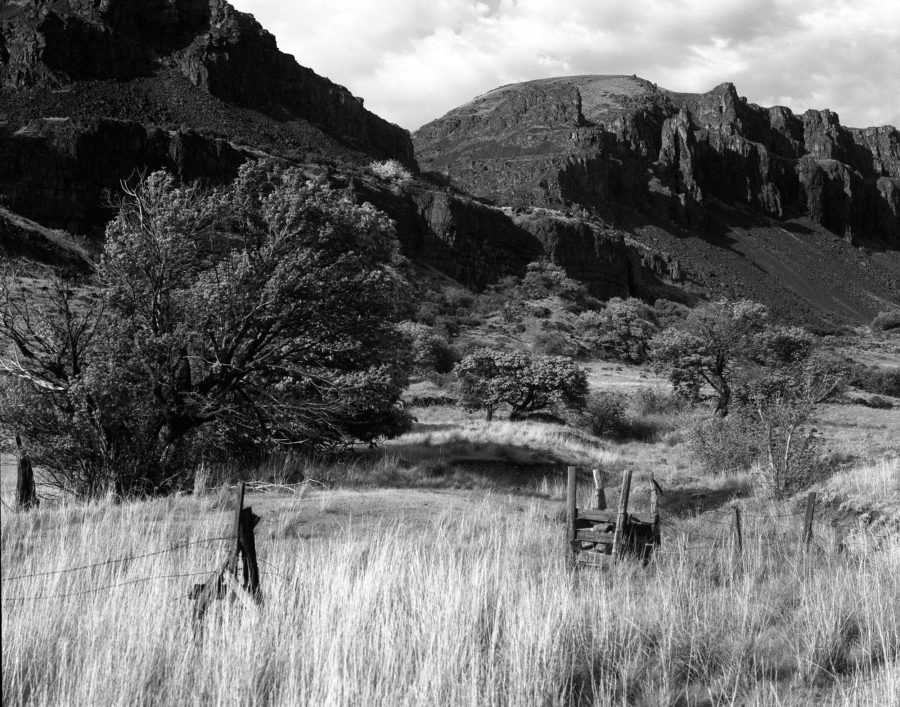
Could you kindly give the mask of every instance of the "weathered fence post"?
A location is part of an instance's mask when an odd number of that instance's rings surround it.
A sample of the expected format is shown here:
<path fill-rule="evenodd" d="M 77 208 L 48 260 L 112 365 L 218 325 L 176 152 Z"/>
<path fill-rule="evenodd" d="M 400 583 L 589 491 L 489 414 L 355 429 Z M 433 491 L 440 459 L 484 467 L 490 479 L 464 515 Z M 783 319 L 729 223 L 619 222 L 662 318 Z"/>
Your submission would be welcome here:
<path fill-rule="evenodd" d="M 592 471 L 595 489 L 595 507 L 600 510 L 604 510 L 607 508 L 604 485 L 603 484 L 602 474 L 600 470 L 595 467 Z"/>
<path fill-rule="evenodd" d="M 623 535 L 631 482 L 632 472 L 630 469 L 625 471 L 619 499 L 612 549 L 611 553 L 613 558 L 616 559 L 620 553 L 623 539 Z"/>
<path fill-rule="evenodd" d="M 243 586 L 255 601 L 259 602 L 261 598 L 261 591 L 256 553 L 254 529 L 261 518 L 252 512 L 251 507 L 242 509 L 239 533 L 240 548 L 243 558 Z"/>
<path fill-rule="evenodd" d="M 739 560 L 742 556 L 743 545 L 742 540 L 742 533 L 740 508 L 736 505 L 733 508 L 733 526 L 734 552 L 735 558 Z"/>
<path fill-rule="evenodd" d="M 817 495 L 816 492 L 810 492 L 807 497 L 806 509 L 804 522 L 803 537 L 804 548 L 808 550 L 812 537 L 812 526 Z"/>
<path fill-rule="evenodd" d="M 16 434 L 17 456 L 17 475 L 16 498 L 16 506 L 18 510 L 26 510 L 39 505 L 39 500 L 36 494 L 34 479 L 33 468 L 29 457 L 22 444 L 21 437 Z"/>
<path fill-rule="evenodd" d="M 195 632 L 200 628 L 200 622 L 212 601 L 216 599 L 222 599 L 226 593 L 226 586 L 247 608 L 252 608 L 261 601 L 261 591 L 255 543 L 254 529 L 260 518 L 253 513 L 251 508 L 243 508 L 245 489 L 244 481 L 238 483 L 233 529 L 234 545 L 230 548 L 227 558 L 219 570 L 211 575 L 205 583 L 195 585 L 189 596 L 194 600 L 193 617 Z M 239 584 L 235 578 L 239 554 L 243 556 L 243 584 Z"/>
<path fill-rule="evenodd" d="M 567 466 L 567 504 L 566 508 L 567 528 L 567 553 L 566 551 L 567 564 L 571 570 L 575 568 L 575 551 L 574 546 L 576 534 L 575 527 L 577 481 L 576 474 L 576 468 L 573 466 Z"/>

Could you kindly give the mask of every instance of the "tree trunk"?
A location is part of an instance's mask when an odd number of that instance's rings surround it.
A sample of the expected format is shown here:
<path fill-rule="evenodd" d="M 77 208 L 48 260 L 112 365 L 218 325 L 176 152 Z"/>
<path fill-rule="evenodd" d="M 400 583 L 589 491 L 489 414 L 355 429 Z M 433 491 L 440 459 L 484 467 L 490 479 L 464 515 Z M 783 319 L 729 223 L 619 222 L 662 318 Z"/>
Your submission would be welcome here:
<path fill-rule="evenodd" d="M 715 414 L 723 418 L 727 416 L 730 403 L 731 395 L 730 387 L 722 378 L 720 387 L 718 391 L 718 399 Z"/>
<path fill-rule="evenodd" d="M 486 421 L 488 422 L 492 421 L 493 415 L 493 406 L 489 404 L 486 408 Z"/>
<path fill-rule="evenodd" d="M 18 453 L 17 476 L 16 498 L 18 510 L 26 510 L 33 507 L 36 507 L 39 503 L 36 493 L 34 480 L 33 469 L 30 460 L 21 443 L 21 439 L 17 434 L 16 439 Z"/>

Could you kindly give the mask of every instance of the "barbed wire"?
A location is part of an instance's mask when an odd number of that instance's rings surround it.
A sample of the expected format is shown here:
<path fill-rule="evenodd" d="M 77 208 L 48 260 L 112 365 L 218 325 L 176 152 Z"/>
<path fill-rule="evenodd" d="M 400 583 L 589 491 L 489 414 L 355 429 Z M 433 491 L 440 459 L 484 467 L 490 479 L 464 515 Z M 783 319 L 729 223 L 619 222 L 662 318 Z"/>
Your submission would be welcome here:
<path fill-rule="evenodd" d="M 150 576 L 102 586 L 63 594 L 59 594 L 28 596 L 3 597 L 2 602 L 30 601 L 48 599 L 59 599 L 90 594 L 109 589 L 132 585 L 158 579 L 165 579 L 191 577 L 216 573 L 216 568 L 198 572 Z"/>
<path fill-rule="evenodd" d="M 23 579 L 69 573 L 104 566 L 161 555 L 191 546 L 225 540 L 235 540 L 234 536 L 222 536 L 183 543 L 161 550 L 139 555 L 131 555 L 95 563 L 68 568 L 13 576 L 0 578 L 0 582 L 9 582 Z"/>

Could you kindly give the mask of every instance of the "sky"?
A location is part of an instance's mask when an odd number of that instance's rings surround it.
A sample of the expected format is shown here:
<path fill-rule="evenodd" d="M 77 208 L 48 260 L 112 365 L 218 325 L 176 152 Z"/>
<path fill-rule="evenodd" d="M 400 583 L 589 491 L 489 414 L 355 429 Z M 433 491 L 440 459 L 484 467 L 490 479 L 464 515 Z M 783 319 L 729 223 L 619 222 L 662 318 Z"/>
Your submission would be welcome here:
<path fill-rule="evenodd" d="M 411 131 L 496 86 L 538 78 L 584 74 L 634 74 L 674 91 L 700 93 L 728 80 L 734 83 L 740 95 L 761 106 L 786 105 L 797 114 L 811 108 L 829 108 L 839 113 L 842 124 L 855 127 L 890 124 L 900 127 L 900 0 L 387 0 L 230 0 L 240 10 L 249 12 L 276 37 L 280 49 L 363 99 L 367 108 Z"/>

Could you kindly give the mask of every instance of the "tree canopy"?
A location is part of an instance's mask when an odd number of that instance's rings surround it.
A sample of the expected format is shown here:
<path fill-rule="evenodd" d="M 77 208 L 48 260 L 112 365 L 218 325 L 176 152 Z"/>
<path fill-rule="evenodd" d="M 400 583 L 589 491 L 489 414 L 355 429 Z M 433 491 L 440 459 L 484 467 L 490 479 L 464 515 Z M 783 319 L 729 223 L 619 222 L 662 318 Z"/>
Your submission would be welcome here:
<path fill-rule="evenodd" d="M 320 450 L 355 440 L 369 441 L 404 430 L 408 419 L 398 403 L 405 379 L 408 346 L 395 327 L 408 313 L 407 289 L 392 223 L 385 215 L 306 177 L 300 169 L 264 161 L 245 164 L 233 184 L 209 192 L 196 185 L 178 185 L 171 175 L 155 172 L 127 191 L 110 226 L 97 276 L 100 286 L 92 307 L 77 306 L 64 286 L 42 312 L 6 279 L 2 328 L 14 346 L 2 365 L 9 384 L 0 398 L 0 424 L 23 431 L 37 451 L 35 462 L 66 475 L 62 467 L 76 461 L 86 477 L 80 492 L 96 492 L 96 486 L 114 482 L 120 492 L 165 490 L 181 479 L 197 454 L 237 453 L 254 456 L 280 446 Z"/>
<path fill-rule="evenodd" d="M 502 404 L 510 406 L 510 419 L 515 419 L 559 405 L 578 409 L 584 407 L 588 389 L 586 375 L 571 359 L 559 356 L 535 356 L 519 351 L 503 351 L 481 348 L 462 359 L 456 368 L 461 387 L 461 401 L 464 407 L 471 410 L 485 409 L 488 421 L 492 419 L 494 411 Z"/>

